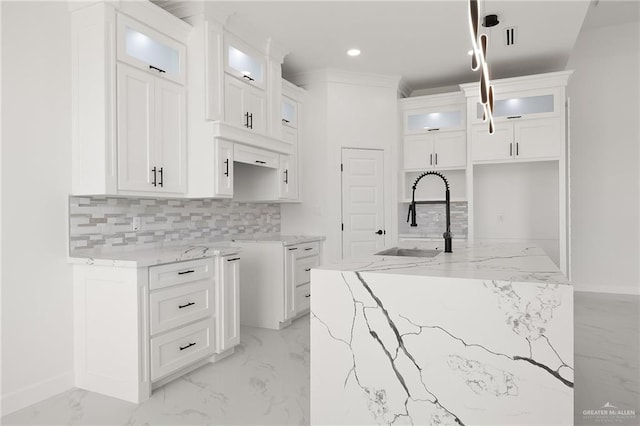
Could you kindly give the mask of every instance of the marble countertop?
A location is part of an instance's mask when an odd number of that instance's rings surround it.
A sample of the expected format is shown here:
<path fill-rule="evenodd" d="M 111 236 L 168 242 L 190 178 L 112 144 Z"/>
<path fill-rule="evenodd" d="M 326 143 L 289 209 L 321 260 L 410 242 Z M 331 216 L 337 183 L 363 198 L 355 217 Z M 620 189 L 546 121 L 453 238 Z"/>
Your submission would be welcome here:
<path fill-rule="evenodd" d="M 175 245 L 142 249 L 128 249 L 104 251 L 96 250 L 85 250 L 71 253 L 68 258 L 69 263 L 76 264 L 85 264 L 103 266 L 132 267 L 133 268 L 151 266 L 188 260 L 198 259 L 216 256 L 223 256 L 237 253 L 241 251 L 241 248 L 232 246 L 227 242 L 216 242 L 214 243 L 193 244 L 185 245 Z"/>
<path fill-rule="evenodd" d="M 240 243 L 280 243 L 284 246 L 288 246 L 292 245 L 325 240 L 325 236 L 315 236 L 293 235 L 269 234 L 258 235 L 252 236 L 241 236 L 232 240 L 233 242 Z"/>
<path fill-rule="evenodd" d="M 347 260 L 337 263 L 320 265 L 317 269 L 345 271 L 372 272 L 395 274 L 455 278 L 562 284 L 566 285 L 570 284 L 565 276 L 543 250 L 533 245 L 519 242 L 508 243 L 458 240 L 453 242 L 453 253 L 440 253 L 434 257 L 404 257 L 381 255 L 373 255 L 360 259 Z M 399 247 L 433 249 L 436 244 L 440 250 L 442 244 L 429 241 L 418 241 L 414 242 L 405 242 Z"/>

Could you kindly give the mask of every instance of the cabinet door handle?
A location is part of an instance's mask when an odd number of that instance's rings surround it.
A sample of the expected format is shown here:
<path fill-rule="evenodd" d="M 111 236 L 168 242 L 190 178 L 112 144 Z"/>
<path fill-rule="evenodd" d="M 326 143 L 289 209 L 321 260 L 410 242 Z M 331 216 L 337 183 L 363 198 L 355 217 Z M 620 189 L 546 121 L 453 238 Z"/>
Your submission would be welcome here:
<path fill-rule="evenodd" d="M 435 165 L 439 164 L 438 163 L 438 155 L 436 152 L 435 157 Z"/>
<path fill-rule="evenodd" d="M 433 154 L 430 154 L 430 165 L 433 165 Z"/>
<path fill-rule="evenodd" d="M 229 159 L 227 158 L 224 162 L 226 168 L 224 174 L 227 178 L 229 175 Z"/>
<path fill-rule="evenodd" d="M 305 272 L 310 272 L 311 268 L 307 268 L 306 267 Z"/>
<path fill-rule="evenodd" d="M 238 257 L 235 258 L 227 259 L 228 262 L 231 262 L 240 260 L 240 258 Z"/>
<path fill-rule="evenodd" d="M 188 271 L 184 271 L 178 272 L 178 275 L 183 275 L 193 273 L 196 271 L 194 270 L 186 270 Z"/>
<path fill-rule="evenodd" d="M 185 308 L 189 306 L 195 305 L 195 302 L 190 302 L 184 305 L 179 305 L 178 308 L 181 309 Z"/>
<path fill-rule="evenodd" d="M 308 247 L 304 249 L 306 251 L 311 250 L 314 248 L 312 247 Z"/>
<path fill-rule="evenodd" d="M 441 129 L 437 128 L 433 128 L 426 130 L 429 132 L 434 131 L 438 131 Z"/>
<path fill-rule="evenodd" d="M 249 114 L 247 111 L 244 115 L 245 119 L 244 127 L 247 128 L 249 128 Z"/>
<path fill-rule="evenodd" d="M 266 162 L 264 161 L 259 160 L 255 160 L 255 163 L 262 164 L 266 164 Z"/>
<path fill-rule="evenodd" d="M 516 115 L 518 116 L 508 116 L 507 119 L 517 119 L 523 117 L 520 115 Z"/>
<path fill-rule="evenodd" d="M 284 172 L 284 183 L 287 184 L 288 184 L 288 169 L 285 169 Z"/>
<path fill-rule="evenodd" d="M 288 248 L 289 251 L 297 250 L 299 248 L 295 247 L 293 248 Z"/>
<path fill-rule="evenodd" d="M 516 156 L 520 155 L 519 154 L 519 143 L 516 142 Z"/>
<path fill-rule="evenodd" d="M 154 66 L 150 65 L 149 64 L 149 69 L 157 70 L 160 73 L 166 73 L 166 71 Z"/>
<path fill-rule="evenodd" d="M 285 123 L 290 123 L 290 120 L 288 120 L 284 118 L 282 118 L 282 122 Z"/>
<path fill-rule="evenodd" d="M 181 351 L 196 345 L 196 344 L 197 343 L 193 342 L 185 346 L 181 347 L 179 347 L 180 352 Z"/>
<path fill-rule="evenodd" d="M 308 294 L 304 296 L 306 297 L 304 298 L 309 298 L 310 296 L 310 294 Z"/>
<path fill-rule="evenodd" d="M 248 80 L 249 81 L 254 81 L 256 80 L 248 75 L 244 74 L 243 73 L 243 78 Z"/>
<path fill-rule="evenodd" d="M 162 187 L 163 187 L 163 179 L 164 181 L 163 172 L 163 168 L 162 166 L 159 170 L 160 178 L 159 186 Z"/>
<path fill-rule="evenodd" d="M 509 155 L 510 157 L 513 156 L 513 143 L 510 143 L 510 150 L 509 148 L 510 153 Z"/>
<path fill-rule="evenodd" d="M 155 188 L 157 185 L 157 174 L 156 176 L 157 170 L 155 166 L 151 170 L 153 173 L 153 179 L 152 184 Z"/>
<path fill-rule="evenodd" d="M 249 115 L 250 122 L 249 127 L 251 129 L 253 129 L 253 115 L 252 113 L 250 114 Z"/>

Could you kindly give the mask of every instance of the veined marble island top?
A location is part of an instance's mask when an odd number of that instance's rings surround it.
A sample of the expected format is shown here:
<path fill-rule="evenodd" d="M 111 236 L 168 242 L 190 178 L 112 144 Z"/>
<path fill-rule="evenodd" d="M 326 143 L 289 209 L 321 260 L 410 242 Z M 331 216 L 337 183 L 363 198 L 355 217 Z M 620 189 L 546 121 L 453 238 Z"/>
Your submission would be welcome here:
<path fill-rule="evenodd" d="M 378 425 L 407 424 L 416 425 L 573 426 L 573 288 L 541 249 L 517 243 L 470 243 L 464 247 L 454 242 L 453 253 L 441 253 L 433 258 L 374 256 L 311 269 L 311 425 Z"/>
<path fill-rule="evenodd" d="M 459 240 L 454 242 L 453 253 L 440 253 L 433 258 L 378 255 L 373 255 L 358 259 L 346 260 L 338 263 L 321 265 L 319 269 L 347 271 L 373 272 L 436 277 L 515 281 L 524 282 L 551 283 L 569 285 L 568 280 L 543 250 L 533 245 L 517 242 L 511 243 L 478 241 L 471 242 Z M 431 249 L 437 247 L 442 250 L 443 244 L 434 241 L 403 243 L 398 247 L 407 248 L 420 248 Z"/>

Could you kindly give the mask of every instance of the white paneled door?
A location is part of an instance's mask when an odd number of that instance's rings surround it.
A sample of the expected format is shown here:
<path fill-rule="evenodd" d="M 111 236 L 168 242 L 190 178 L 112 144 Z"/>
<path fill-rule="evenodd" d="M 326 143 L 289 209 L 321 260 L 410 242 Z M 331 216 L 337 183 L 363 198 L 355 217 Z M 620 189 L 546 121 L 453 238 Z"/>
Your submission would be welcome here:
<path fill-rule="evenodd" d="M 379 150 L 357 149 L 349 149 L 343 148 L 342 153 L 342 259 L 355 258 L 368 255 L 384 248 L 386 235 L 384 220 L 384 208 L 383 151 Z"/>

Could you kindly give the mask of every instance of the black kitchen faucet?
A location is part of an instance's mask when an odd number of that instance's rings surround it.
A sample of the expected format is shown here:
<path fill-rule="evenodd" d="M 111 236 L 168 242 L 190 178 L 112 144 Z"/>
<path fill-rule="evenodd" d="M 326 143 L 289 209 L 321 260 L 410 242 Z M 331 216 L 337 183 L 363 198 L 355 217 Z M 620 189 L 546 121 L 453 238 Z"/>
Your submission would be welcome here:
<path fill-rule="evenodd" d="M 452 235 L 450 229 L 450 194 L 448 181 L 445 176 L 438 172 L 434 171 L 427 171 L 418 176 L 412 186 L 412 201 L 408 213 L 407 222 L 411 221 L 410 226 L 415 227 L 417 226 L 416 217 L 416 204 L 445 204 L 446 208 L 446 230 L 443 235 L 445 242 L 445 253 L 452 253 Z M 444 181 L 446 190 L 445 191 L 445 200 L 427 201 L 415 201 L 415 192 L 418 184 L 421 179 L 429 175 L 434 175 L 439 177 Z"/>

